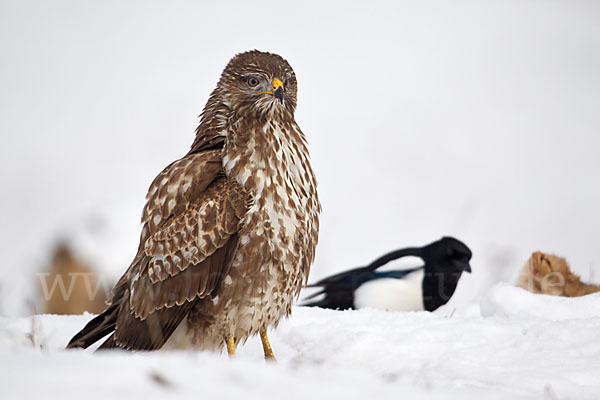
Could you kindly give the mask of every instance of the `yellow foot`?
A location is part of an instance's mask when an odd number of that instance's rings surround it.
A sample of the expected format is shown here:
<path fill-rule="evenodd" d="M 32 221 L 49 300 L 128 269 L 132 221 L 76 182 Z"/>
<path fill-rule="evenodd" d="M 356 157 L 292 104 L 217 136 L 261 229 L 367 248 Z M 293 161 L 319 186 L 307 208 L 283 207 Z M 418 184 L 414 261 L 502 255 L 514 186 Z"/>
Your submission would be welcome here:
<path fill-rule="evenodd" d="M 233 335 L 226 340 L 226 342 L 227 350 L 230 358 L 234 358 L 235 356 L 235 341 Z"/>
<path fill-rule="evenodd" d="M 260 330 L 260 335 L 263 346 L 264 354 L 266 360 L 269 360 L 276 361 L 275 357 L 268 339 L 267 332 L 264 328 Z"/>

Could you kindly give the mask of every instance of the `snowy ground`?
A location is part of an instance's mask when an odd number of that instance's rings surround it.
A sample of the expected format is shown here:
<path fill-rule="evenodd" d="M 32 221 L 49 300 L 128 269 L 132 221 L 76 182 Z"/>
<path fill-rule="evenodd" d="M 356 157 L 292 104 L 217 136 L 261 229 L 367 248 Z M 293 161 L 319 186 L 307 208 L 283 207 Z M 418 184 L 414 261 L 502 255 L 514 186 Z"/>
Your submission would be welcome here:
<path fill-rule="evenodd" d="M 237 52 L 255 48 L 277 52 L 289 60 L 299 79 L 297 119 L 308 139 L 323 208 L 320 239 L 312 279 L 366 263 L 394 248 L 427 244 L 445 235 L 457 236 L 473 249 L 473 275 L 465 276 L 455 299 L 467 303 L 498 281 L 514 279 L 517 270 L 534 250 L 565 255 L 585 280 L 600 280 L 600 213 L 600 187 L 598 183 L 600 136 L 600 2 L 583 0 L 427 1 L 184 1 L 155 1 L 1 0 L 0 11 L 0 209 L 5 210 L 0 219 L 0 315 L 27 315 L 37 273 L 48 263 L 48 251 L 58 238 L 68 238 L 91 264 L 117 278 L 131 260 L 137 248 L 140 230 L 139 219 L 147 188 L 157 172 L 189 149 L 199 114 L 227 61 Z"/>
<path fill-rule="evenodd" d="M 233 397 L 264 398 L 271 394 L 293 398 L 321 397 L 454 398 L 597 398 L 600 391 L 599 296 L 568 300 L 534 296 L 496 283 L 513 281 L 526 258 L 536 249 L 565 255 L 585 281 L 600 280 L 600 190 L 598 175 L 600 168 L 600 2 L 583 0 L 427 1 L 217 1 L 158 1 L 0 0 L 0 190 L 0 316 L 0 385 L 2 398 L 79 398 L 82 391 L 91 398 Z M 127 266 L 137 248 L 140 214 L 148 184 L 163 167 L 188 151 L 201 109 L 231 55 L 252 48 L 277 52 L 289 60 L 299 79 L 297 120 L 307 135 L 323 208 L 320 239 L 311 282 L 345 268 L 360 266 L 397 247 L 428 244 L 444 235 L 455 235 L 473 249 L 473 274 L 464 275 L 445 313 L 388 314 L 371 311 L 338 313 L 300 308 L 272 335 L 279 365 L 264 365 L 256 339 L 243 348 L 235 364 L 211 354 L 92 354 L 59 350 L 87 318 L 43 316 L 27 318 L 50 249 L 60 237 L 68 240 L 84 258 L 114 280 Z"/>
<path fill-rule="evenodd" d="M 223 354 L 184 352 L 127 353 L 123 352 L 93 353 L 89 351 L 63 350 L 65 343 L 91 316 L 44 316 L 0 319 L 0 356 L 4 366 L 0 379 L 4 398 L 74 398 L 103 399 L 115 397 L 136 399 L 161 398 L 288 398 L 292 399 L 323 398 L 359 399 L 372 398 L 451 399 L 596 399 L 600 390 L 600 294 L 573 299 L 534 295 L 508 285 L 497 285 L 481 301 L 457 310 L 441 309 L 437 312 L 396 313 L 367 310 L 344 312 L 296 307 L 293 316 L 270 335 L 279 362 L 275 365 L 266 365 L 262 358 L 262 348 L 257 337 L 238 350 L 237 359 L 232 362 Z"/>

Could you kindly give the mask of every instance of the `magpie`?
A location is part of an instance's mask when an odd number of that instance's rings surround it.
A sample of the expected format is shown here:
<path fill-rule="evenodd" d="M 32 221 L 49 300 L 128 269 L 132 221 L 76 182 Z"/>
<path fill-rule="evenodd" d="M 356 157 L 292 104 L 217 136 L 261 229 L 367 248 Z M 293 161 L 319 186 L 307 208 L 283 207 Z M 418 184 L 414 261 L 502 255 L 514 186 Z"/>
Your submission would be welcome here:
<path fill-rule="evenodd" d="M 304 300 L 312 300 L 323 294 L 323 299 L 313 301 L 301 305 L 342 310 L 348 309 L 375 308 L 391 311 L 415 311 L 422 310 L 433 311 L 448 302 L 455 290 L 462 272 L 471 272 L 470 260 L 472 256 L 471 250 L 462 242 L 452 237 L 445 237 L 424 247 L 414 247 L 397 250 L 384 255 L 366 266 L 353 269 L 330 276 L 308 286 L 322 289 Z M 391 261 L 408 256 L 417 256 L 420 260 L 420 266 L 408 269 L 378 269 Z"/>

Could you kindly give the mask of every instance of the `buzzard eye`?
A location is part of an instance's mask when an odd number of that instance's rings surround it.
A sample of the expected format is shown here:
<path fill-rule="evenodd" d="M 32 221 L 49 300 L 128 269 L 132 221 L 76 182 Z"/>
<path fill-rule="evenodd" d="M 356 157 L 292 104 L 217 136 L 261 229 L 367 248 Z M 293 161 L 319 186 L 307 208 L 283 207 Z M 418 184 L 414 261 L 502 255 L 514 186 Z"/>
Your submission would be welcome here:
<path fill-rule="evenodd" d="M 250 87 L 254 87 L 258 86 L 259 82 L 259 80 L 258 79 L 254 77 L 249 77 L 251 78 L 248 78 L 247 82 Z"/>

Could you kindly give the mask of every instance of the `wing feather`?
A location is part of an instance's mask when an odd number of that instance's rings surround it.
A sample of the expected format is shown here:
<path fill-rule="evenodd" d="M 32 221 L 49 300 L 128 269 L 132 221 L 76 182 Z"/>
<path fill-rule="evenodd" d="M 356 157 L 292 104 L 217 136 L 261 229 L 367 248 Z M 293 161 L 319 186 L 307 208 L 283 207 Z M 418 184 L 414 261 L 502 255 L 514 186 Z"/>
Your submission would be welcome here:
<path fill-rule="evenodd" d="M 212 255 L 199 264 L 190 267 L 181 273 L 175 276 L 154 284 L 149 280 L 144 281 L 149 294 L 143 299 L 141 304 L 153 307 L 156 302 L 161 303 L 163 306 L 152 311 L 144 319 L 134 316 L 128 305 L 131 301 L 129 291 L 124 292 L 125 299 L 121 302 L 114 335 L 107 342 L 105 348 L 109 348 L 115 346 L 133 350 L 150 350 L 162 347 L 180 323 L 190 311 L 202 287 L 207 287 L 206 282 L 208 275 L 206 271 L 210 269 L 210 264 L 217 264 L 213 260 L 218 260 L 219 268 L 218 276 L 213 280 L 213 290 L 227 272 L 232 260 L 232 256 L 238 244 L 237 234 L 234 234 L 225 246 L 221 247 Z"/>
<path fill-rule="evenodd" d="M 182 214 L 173 216 L 155 232 L 149 234 L 140 259 L 139 267 L 131 271 L 129 307 L 135 316 L 144 319 L 153 311 L 166 307 L 171 307 L 182 302 L 204 297 L 212 292 L 226 272 L 232 255 L 228 249 L 237 244 L 237 239 L 231 244 L 232 234 L 235 235 L 240 218 L 247 208 L 247 196 L 236 183 L 233 183 L 224 177 L 220 177 L 205 189 L 198 198 L 191 202 Z"/>
<path fill-rule="evenodd" d="M 138 252 L 130 267 L 115 286 L 113 298 L 109 302 L 112 312 L 90 324 L 87 330 L 75 337 L 71 347 L 86 347 L 114 329 L 113 333 L 100 348 L 120 347 L 135 350 L 148 350 L 160 348 L 189 312 L 198 299 L 211 295 L 228 272 L 238 247 L 238 228 L 240 220 L 248 210 L 249 196 L 238 184 L 227 179 L 222 172 L 221 153 L 219 149 L 188 154 L 183 158 L 172 163 L 161 172 L 151 184 L 142 217 L 143 226 Z"/>

